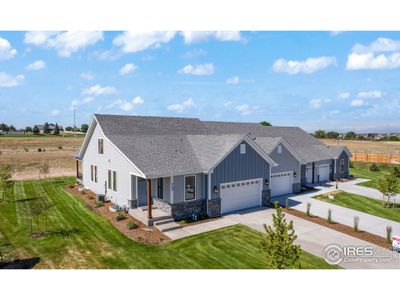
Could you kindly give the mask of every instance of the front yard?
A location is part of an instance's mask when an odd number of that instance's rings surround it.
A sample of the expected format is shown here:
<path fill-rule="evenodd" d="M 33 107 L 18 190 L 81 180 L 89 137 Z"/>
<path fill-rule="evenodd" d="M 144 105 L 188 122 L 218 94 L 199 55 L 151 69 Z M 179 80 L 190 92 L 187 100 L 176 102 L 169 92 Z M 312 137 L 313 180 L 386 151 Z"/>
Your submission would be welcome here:
<path fill-rule="evenodd" d="M 369 181 L 361 183 L 359 184 L 363 186 L 377 189 L 378 187 L 378 183 L 379 179 L 383 177 L 385 175 L 390 173 L 390 169 L 392 166 L 396 166 L 400 167 L 400 166 L 396 165 L 389 164 L 377 163 L 378 168 L 379 170 L 374 172 L 369 169 L 372 163 L 354 161 L 352 162 L 353 168 L 350 168 L 350 175 L 354 176 L 354 177 L 370 179 L 370 181 Z"/>
<path fill-rule="evenodd" d="M 313 198 L 320 200 L 352 209 L 380 217 L 395 221 L 400 222 L 400 206 L 398 205 L 394 208 L 390 208 L 384 207 L 384 201 L 382 201 L 354 194 L 339 191 L 337 192 L 329 193 L 335 196 L 333 200 L 329 199 L 328 194 L 318 195 Z"/>
<path fill-rule="evenodd" d="M 206 268 L 229 268 L 236 269 L 240 268 L 259 269 L 265 267 L 263 255 L 260 249 L 260 233 L 242 225 L 238 225 L 159 245 L 150 245 L 138 243 L 128 238 L 115 228 L 110 222 L 88 209 L 80 197 L 71 195 L 64 189 L 65 185 L 73 183 L 75 178 L 57 178 L 50 181 L 21 181 L 14 183 L 14 201 L 10 201 L 5 204 L 0 204 L 0 231 L 7 246 L 0 249 L 2 251 L 12 251 L 19 259 L 31 259 L 38 262 L 34 267 L 39 268 L 115 268 L 123 269 L 132 268 L 191 268 L 195 269 Z M 24 212 L 26 202 L 39 196 L 46 196 L 54 205 L 49 211 L 49 229 L 50 233 L 47 237 L 29 238 L 29 227 Z M 301 262 L 301 268 L 337 268 L 326 264 L 322 259 L 302 251 Z"/>

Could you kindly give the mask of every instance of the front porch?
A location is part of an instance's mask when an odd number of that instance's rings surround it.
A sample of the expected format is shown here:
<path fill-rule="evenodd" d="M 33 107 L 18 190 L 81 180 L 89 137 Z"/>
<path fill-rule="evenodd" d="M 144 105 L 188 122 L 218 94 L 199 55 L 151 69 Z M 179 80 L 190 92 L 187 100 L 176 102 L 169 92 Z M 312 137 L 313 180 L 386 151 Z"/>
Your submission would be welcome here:
<path fill-rule="evenodd" d="M 150 219 L 148 214 L 149 214 L 148 208 L 146 207 L 140 206 L 142 207 L 132 208 L 134 209 L 129 209 L 129 214 L 136 219 L 142 223 L 147 226 L 152 226 L 159 221 L 164 221 L 172 219 L 171 215 L 155 206 L 151 207 L 152 212 L 150 217 Z"/>

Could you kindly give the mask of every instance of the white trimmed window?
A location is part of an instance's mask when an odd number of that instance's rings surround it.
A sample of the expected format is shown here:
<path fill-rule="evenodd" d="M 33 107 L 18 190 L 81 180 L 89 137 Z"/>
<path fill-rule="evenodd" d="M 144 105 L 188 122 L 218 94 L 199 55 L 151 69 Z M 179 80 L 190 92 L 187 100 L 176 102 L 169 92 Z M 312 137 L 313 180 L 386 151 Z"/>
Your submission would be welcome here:
<path fill-rule="evenodd" d="M 108 189 L 112 190 L 110 189 L 112 189 L 112 171 L 110 170 L 108 170 Z"/>
<path fill-rule="evenodd" d="M 345 162 L 344 164 L 344 159 L 341 159 L 340 162 L 340 173 L 343 173 L 344 171 L 344 166 Z"/>
<path fill-rule="evenodd" d="M 97 173 L 98 170 L 98 167 L 96 166 L 94 166 L 94 180 L 97 184 L 98 180 L 98 176 L 97 178 L 98 171 Z"/>
<path fill-rule="evenodd" d="M 102 139 L 98 139 L 98 153 L 100 154 L 104 154 L 104 140 Z"/>
<path fill-rule="evenodd" d="M 117 191 L 117 172 L 115 171 L 113 171 L 113 191 Z"/>
<path fill-rule="evenodd" d="M 246 144 L 240 144 L 240 154 L 246 154 Z"/>
<path fill-rule="evenodd" d="M 277 148 L 278 154 L 280 154 L 282 153 L 282 145 L 278 145 L 278 150 Z"/>
<path fill-rule="evenodd" d="M 195 200 L 196 188 L 196 177 L 193 175 L 189 176 L 185 176 L 184 180 L 185 188 L 185 201 L 191 200 Z"/>
<path fill-rule="evenodd" d="M 163 178 L 157 178 L 157 198 L 162 199 L 163 199 L 163 182 L 164 182 Z"/>
<path fill-rule="evenodd" d="M 92 165 L 90 165 L 91 173 L 91 181 L 94 181 L 94 166 Z"/>

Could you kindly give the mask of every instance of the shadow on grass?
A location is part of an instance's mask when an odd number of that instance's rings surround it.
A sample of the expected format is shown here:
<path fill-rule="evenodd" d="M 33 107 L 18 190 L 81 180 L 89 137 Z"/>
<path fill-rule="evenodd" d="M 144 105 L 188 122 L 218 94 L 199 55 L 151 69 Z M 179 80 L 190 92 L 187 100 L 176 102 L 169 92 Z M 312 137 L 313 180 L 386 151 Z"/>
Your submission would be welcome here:
<path fill-rule="evenodd" d="M 40 259 L 39 257 L 34 257 L 36 258 L 22 259 L 17 259 L 13 261 L 5 263 L 0 263 L 0 269 L 32 269 L 35 265 L 39 263 Z"/>
<path fill-rule="evenodd" d="M 34 201 L 40 199 L 40 197 L 30 197 L 32 198 L 28 198 L 16 199 L 15 202 L 25 202 Z"/>
<path fill-rule="evenodd" d="M 52 231 L 51 231 L 47 234 L 50 236 L 54 236 L 67 237 L 71 236 L 80 232 L 80 229 L 78 228 L 74 228 L 70 229 L 60 229 Z"/>

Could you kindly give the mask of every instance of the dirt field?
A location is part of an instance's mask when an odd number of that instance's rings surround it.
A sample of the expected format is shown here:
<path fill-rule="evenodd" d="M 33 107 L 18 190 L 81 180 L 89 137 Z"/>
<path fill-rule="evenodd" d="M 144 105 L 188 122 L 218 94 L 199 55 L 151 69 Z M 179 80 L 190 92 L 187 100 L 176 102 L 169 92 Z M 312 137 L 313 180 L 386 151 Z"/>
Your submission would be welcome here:
<path fill-rule="evenodd" d="M 75 161 L 73 157 L 73 153 L 78 150 L 83 140 L 83 137 L 31 137 L 27 138 L 21 137 L 0 137 L 0 164 L 11 163 L 14 167 L 16 172 L 12 178 L 16 180 L 31 179 L 38 179 L 39 170 L 39 165 L 44 162 L 50 163 L 50 177 L 65 176 L 71 176 L 75 175 Z M 38 150 L 39 148 L 43 150 L 40 153 Z"/>
<path fill-rule="evenodd" d="M 321 139 L 321 141 L 328 145 L 347 146 L 351 152 L 356 153 L 384 154 L 387 155 L 400 155 L 400 142 L 375 141 L 363 141 L 343 140 L 339 140 Z"/>

